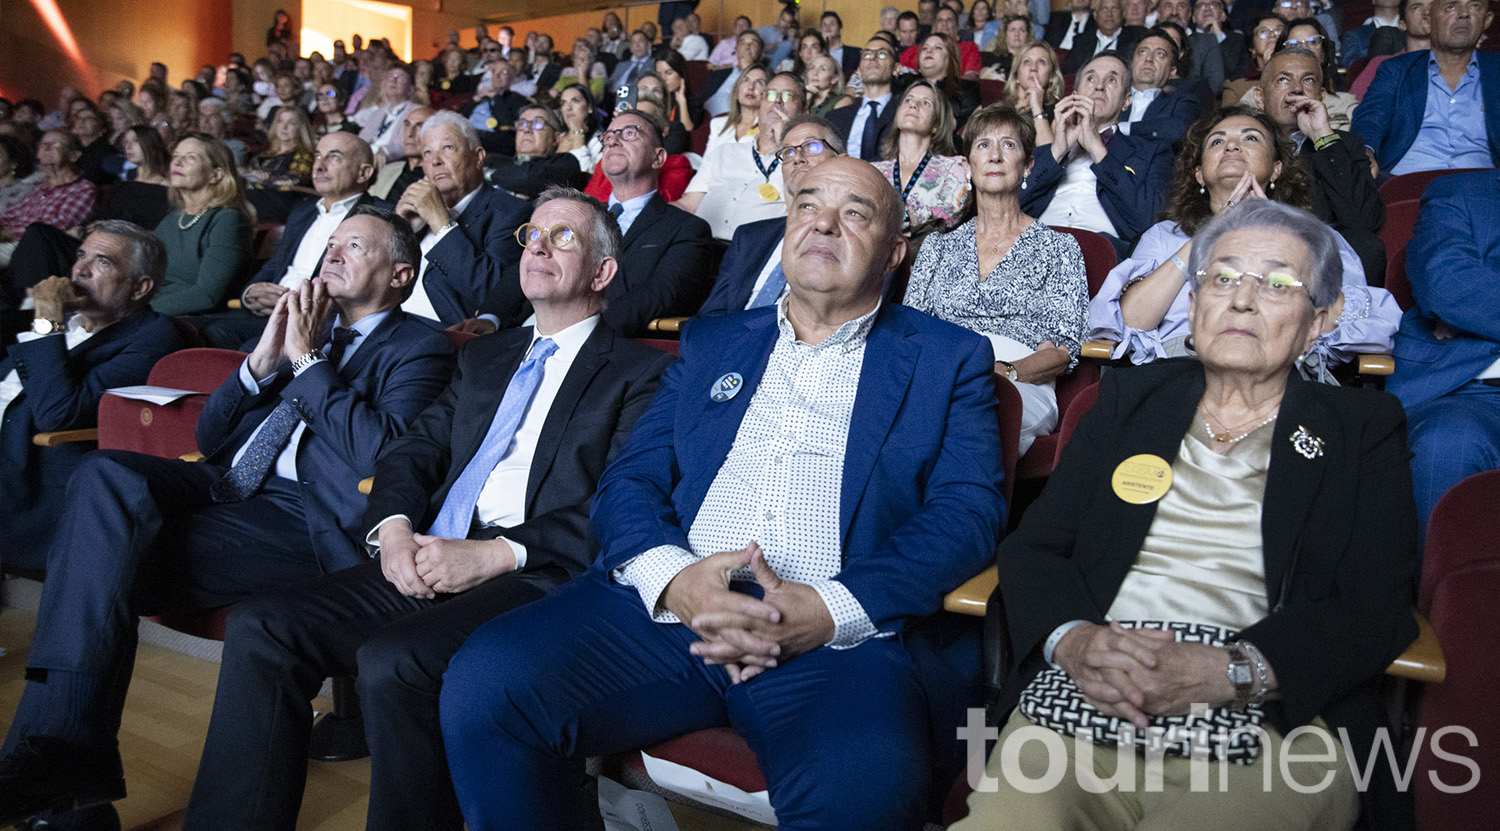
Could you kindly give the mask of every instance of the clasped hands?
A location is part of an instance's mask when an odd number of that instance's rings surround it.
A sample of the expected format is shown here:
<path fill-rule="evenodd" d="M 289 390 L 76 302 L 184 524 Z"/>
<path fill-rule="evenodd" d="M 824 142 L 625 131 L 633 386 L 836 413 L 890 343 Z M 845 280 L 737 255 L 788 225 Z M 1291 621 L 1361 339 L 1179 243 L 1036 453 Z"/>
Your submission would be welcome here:
<path fill-rule="evenodd" d="M 1235 692 L 1227 677 L 1228 653 L 1221 648 L 1195 643 L 1176 642 L 1172 632 L 1150 629 L 1128 629 L 1113 621 L 1107 627 L 1085 622 L 1068 631 L 1055 647 L 1053 659 L 1069 675 L 1091 705 L 1107 715 L 1127 720 L 1143 731 L 1148 727 L 1150 715 L 1187 715 L 1194 704 L 1202 703 L 1214 708 L 1232 700 Z"/>
<path fill-rule="evenodd" d="M 262 379 L 274 374 L 284 361 L 293 361 L 320 347 L 327 338 L 329 314 L 334 311 L 334 304 L 320 278 L 303 281 L 296 289 L 285 290 L 277 297 L 259 341 L 248 359 L 248 367 L 253 378 Z"/>
<path fill-rule="evenodd" d="M 437 230 L 447 225 L 450 219 L 449 208 L 437 187 L 426 177 L 412 183 L 403 194 L 394 211 L 411 223 L 414 232 L 420 236 L 425 229 Z"/>
<path fill-rule="evenodd" d="M 404 595 L 422 599 L 434 599 L 437 593 L 457 594 L 477 586 L 492 578 L 516 570 L 515 553 L 504 540 L 474 540 L 439 537 L 413 533 L 409 522 L 398 518 L 385 522 L 379 529 L 380 554 L 383 576 Z"/>
<path fill-rule="evenodd" d="M 819 593 L 809 584 L 780 578 L 768 564 L 758 544 L 752 541 L 745 549 L 715 553 L 681 570 L 663 590 L 659 603 L 704 640 L 691 645 L 690 652 L 709 665 L 723 665 L 733 683 L 741 683 L 796 656 L 826 644 L 834 637 L 834 622 Z M 750 566 L 765 595 L 762 600 L 730 589 L 731 575 L 739 568 Z"/>
<path fill-rule="evenodd" d="M 1054 124 L 1053 157 L 1061 164 L 1074 149 L 1081 148 L 1097 163 L 1105 157 L 1106 149 L 1100 134 L 1099 122 L 1094 113 L 1094 102 L 1092 98 L 1076 92 L 1061 99 L 1054 108 Z"/>

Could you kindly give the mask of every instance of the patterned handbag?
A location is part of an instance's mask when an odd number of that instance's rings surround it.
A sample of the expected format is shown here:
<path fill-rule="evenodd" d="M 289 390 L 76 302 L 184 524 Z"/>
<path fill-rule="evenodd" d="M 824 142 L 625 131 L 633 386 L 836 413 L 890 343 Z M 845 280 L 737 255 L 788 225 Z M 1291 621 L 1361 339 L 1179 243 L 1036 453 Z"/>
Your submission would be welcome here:
<path fill-rule="evenodd" d="M 1264 710 L 1254 703 L 1241 712 L 1227 705 L 1188 715 L 1152 715 L 1147 730 L 1142 734 L 1130 721 L 1104 714 L 1087 702 L 1076 684 L 1063 670 L 1048 668 L 1039 673 L 1021 694 L 1018 705 L 1021 712 L 1035 723 L 1068 736 L 1083 736 L 1096 744 L 1122 747 L 1133 743 L 1138 750 L 1238 764 L 1252 764 L 1260 753 Z M 1234 630 L 1206 624 L 1146 620 L 1142 621 L 1116 621 L 1124 627 L 1173 631 L 1178 642 L 1190 642 L 1222 647 L 1238 637 Z"/>

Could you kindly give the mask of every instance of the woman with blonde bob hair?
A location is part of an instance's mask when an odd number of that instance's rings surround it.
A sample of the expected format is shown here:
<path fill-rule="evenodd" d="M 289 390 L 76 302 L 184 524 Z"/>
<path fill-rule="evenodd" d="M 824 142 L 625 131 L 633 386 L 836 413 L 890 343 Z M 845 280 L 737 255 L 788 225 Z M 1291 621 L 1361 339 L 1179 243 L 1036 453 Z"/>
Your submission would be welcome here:
<path fill-rule="evenodd" d="M 1054 107 L 1063 96 L 1064 82 L 1056 52 L 1047 42 L 1035 41 L 1024 45 L 1014 53 L 1014 59 L 1005 89 L 1005 99 L 1024 115 L 1032 118 L 1037 131 L 1037 146 L 1050 145 L 1053 141 L 1052 119 Z"/>
<path fill-rule="evenodd" d="M 229 291 L 246 276 L 253 265 L 252 234 L 256 213 L 246 200 L 244 183 L 234 165 L 232 152 L 222 141 L 202 134 L 189 134 L 176 143 L 169 167 L 169 200 L 175 208 L 154 229 L 166 248 L 168 259 L 166 274 L 152 302 L 153 309 L 165 314 L 180 315 L 214 310 L 222 306 Z"/>

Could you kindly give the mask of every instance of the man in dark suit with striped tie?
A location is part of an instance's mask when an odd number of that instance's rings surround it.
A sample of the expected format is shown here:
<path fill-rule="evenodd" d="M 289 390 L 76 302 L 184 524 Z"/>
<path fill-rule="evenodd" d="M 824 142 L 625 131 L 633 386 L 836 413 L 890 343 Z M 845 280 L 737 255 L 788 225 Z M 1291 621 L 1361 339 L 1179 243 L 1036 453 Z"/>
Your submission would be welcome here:
<path fill-rule="evenodd" d="M 120 451 L 98 451 L 85 458 L 71 482 L 56 539 L 48 555 L 47 576 L 26 672 L 27 682 L 0 761 L 0 828 L 50 810 L 91 809 L 95 815 L 77 827 L 119 827 L 109 803 L 125 795 L 116 739 L 135 655 L 137 615 L 205 610 L 365 561 L 359 522 L 366 505 L 357 484 L 374 471 L 376 458 L 440 392 L 452 372 L 452 351 L 446 337 L 396 308 L 413 281 L 419 246 L 406 221 L 379 208 L 359 207 L 333 232 L 319 277 L 283 294 L 260 340 L 239 371 L 211 395 L 197 424 L 197 440 L 207 459 L 194 463 Z"/>
<path fill-rule="evenodd" d="M 556 187 L 543 193 L 529 224 L 523 226 L 522 284 L 536 311 L 534 324 L 473 341 L 463 350 L 452 384 L 379 462 L 362 531 L 380 558 L 279 596 L 267 595 L 240 605 L 230 617 L 217 701 L 184 829 L 294 829 L 303 790 L 313 698 L 325 676 L 356 673 L 372 766 L 368 829 L 459 829 L 463 824 L 449 779 L 438 721 L 438 694 L 447 660 L 477 626 L 536 598 L 588 568 L 598 549 L 587 520 L 596 481 L 652 398 L 670 355 L 615 336 L 599 317 L 605 290 L 615 278 L 621 234 L 601 204 L 575 191 Z"/>

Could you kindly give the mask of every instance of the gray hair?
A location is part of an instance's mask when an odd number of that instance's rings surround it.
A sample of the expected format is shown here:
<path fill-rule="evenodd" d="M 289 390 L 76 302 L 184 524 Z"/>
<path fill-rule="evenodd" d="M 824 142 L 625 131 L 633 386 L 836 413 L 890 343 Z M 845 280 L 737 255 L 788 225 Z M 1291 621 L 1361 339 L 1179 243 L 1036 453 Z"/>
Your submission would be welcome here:
<path fill-rule="evenodd" d="M 429 134 L 444 126 L 452 127 L 460 131 L 471 151 L 478 150 L 481 144 L 477 128 L 470 122 L 454 112 L 446 110 L 439 110 L 426 119 L 420 131 L 420 137 L 425 142 Z"/>
<path fill-rule="evenodd" d="M 147 276 L 154 281 L 153 295 L 164 279 L 167 263 L 167 253 L 164 245 L 155 234 L 132 222 L 121 220 L 101 220 L 91 224 L 87 230 L 88 236 L 97 233 L 106 234 L 124 239 L 130 244 L 131 252 L 125 267 L 131 277 Z"/>
<path fill-rule="evenodd" d="M 232 115 L 229 111 L 228 104 L 222 99 L 214 97 L 210 97 L 204 99 L 199 102 L 199 110 L 201 114 L 205 109 L 214 113 L 227 125 L 232 124 Z"/>
<path fill-rule="evenodd" d="M 1293 56 L 1304 57 L 1314 62 L 1321 84 L 1323 80 L 1323 67 L 1320 57 L 1308 49 L 1299 46 L 1284 48 L 1274 53 L 1266 62 L 1266 70 L 1272 62 L 1284 57 Z M 1262 75 L 1269 82 L 1273 77 L 1271 73 L 1263 70 Z"/>
<path fill-rule="evenodd" d="M 563 200 L 579 204 L 589 212 L 591 221 L 587 233 L 583 234 L 585 244 L 591 256 L 591 266 L 596 267 L 606 258 L 618 259 L 622 243 L 622 236 L 618 223 L 599 200 L 573 188 L 554 185 L 544 189 L 534 202 L 534 211 L 550 201 Z"/>
<path fill-rule="evenodd" d="M 391 233 L 387 240 L 388 252 L 391 261 L 396 264 L 408 264 L 418 268 L 422 256 L 419 242 L 409 223 L 403 218 L 391 211 L 371 204 L 365 204 L 357 206 L 347 214 L 346 219 L 357 216 L 370 216 L 378 219 L 390 227 Z"/>
<path fill-rule="evenodd" d="M 1341 291 L 1343 267 L 1340 249 L 1333 230 L 1324 222 L 1303 209 L 1269 199 L 1249 199 L 1222 212 L 1199 229 L 1193 240 L 1188 270 L 1194 275 L 1194 290 L 1199 287 L 1198 273 L 1208 266 L 1220 237 L 1230 232 L 1253 229 L 1283 231 L 1300 239 L 1308 246 L 1311 263 L 1308 294 L 1314 308 L 1327 308 L 1335 301 Z"/>
<path fill-rule="evenodd" d="M 791 133 L 793 129 L 801 126 L 808 125 L 818 128 L 823 134 L 822 141 L 838 155 L 846 155 L 846 146 L 842 136 L 839 132 L 827 119 L 808 113 L 803 113 L 793 118 L 787 122 L 782 131 L 783 138 Z"/>

